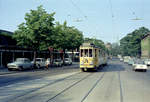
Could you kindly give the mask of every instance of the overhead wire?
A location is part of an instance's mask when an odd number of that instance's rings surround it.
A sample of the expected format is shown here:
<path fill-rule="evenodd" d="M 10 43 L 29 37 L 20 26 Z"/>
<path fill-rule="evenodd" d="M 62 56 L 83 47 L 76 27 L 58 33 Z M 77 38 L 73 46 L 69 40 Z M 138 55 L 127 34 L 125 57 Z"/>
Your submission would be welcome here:
<path fill-rule="evenodd" d="M 137 6 L 136 6 L 133 8 L 133 5 L 131 10 L 133 17 L 136 17 L 130 20 L 135 21 L 133 22 L 132 22 L 134 30 L 135 29 L 136 29 L 142 26 L 143 26 L 144 22 L 144 13 L 143 9 L 144 11 L 143 4 L 143 0 L 138 0 L 137 4 L 139 5 Z M 133 12 L 132 8 L 133 9 L 135 10 Z"/>
<path fill-rule="evenodd" d="M 113 9 L 112 8 L 112 4 L 111 0 L 109 0 L 110 8 L 112 18 L 114 18 Z"/>
<path fill-rule="evenodd" d="M 108 0 L 109 2 L 111 15 L 112 21 L 112 25 L 113 37 L 115 34 L 115 32 L 116 28 L 115 30 L 114 18 L 115 16 L 114 15 L 112 2 L 111 0 Z M 116 39 L 119 44 L 119 35 L 117 35 L 117 39 Z"/>
<path fill-rule="evenodd" d="M 69 0 L 73 6 L 77 9 L 84 18 L 87 19 L 87 17 L 83 11 L 71 0 Z"/>

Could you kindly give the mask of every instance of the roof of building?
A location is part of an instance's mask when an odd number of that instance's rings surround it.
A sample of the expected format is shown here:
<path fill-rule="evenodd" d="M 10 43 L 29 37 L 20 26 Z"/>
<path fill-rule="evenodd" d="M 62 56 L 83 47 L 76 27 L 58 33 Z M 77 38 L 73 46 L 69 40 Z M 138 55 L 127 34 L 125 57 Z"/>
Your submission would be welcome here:
<path fill-rule="evenodd" d="M 150 36 L 150 31 L 149 33 L 143 36 L 142 40 L 143 40 L 149 36 Z"/>

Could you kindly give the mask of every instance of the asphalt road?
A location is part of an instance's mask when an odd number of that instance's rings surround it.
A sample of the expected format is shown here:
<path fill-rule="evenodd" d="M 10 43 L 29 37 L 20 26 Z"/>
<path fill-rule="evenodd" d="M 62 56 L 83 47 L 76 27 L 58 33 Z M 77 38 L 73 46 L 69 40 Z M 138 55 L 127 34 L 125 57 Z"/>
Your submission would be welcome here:
<path fill-rule="evenodd" d="M 150 69 L 146 72 L 136 72 L 132 71 L 132 67 L 117 60 L 111 60 L 113 61 L 109 61 L 108 66 L 106 66 L 102 68 L 97 72 L 80 72 L 78 68 L 74 66 L 72 66 L 69 68 L 58 68 L 50 70 L 33 71 L 29 71 L 20 73 L 8 74 L 0 75 L 0 102 L 149 102 L 150 100 Z"/>

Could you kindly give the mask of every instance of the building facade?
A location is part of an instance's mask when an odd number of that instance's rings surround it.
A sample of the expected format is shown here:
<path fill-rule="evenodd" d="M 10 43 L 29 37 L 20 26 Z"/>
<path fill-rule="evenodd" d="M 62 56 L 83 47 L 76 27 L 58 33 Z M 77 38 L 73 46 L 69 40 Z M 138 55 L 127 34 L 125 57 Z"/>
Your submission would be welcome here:
<path fill-rule="evenodd" d="M 145 35 L 141 41 L 141 58 L 150 58 L 150 34 L 146 34 L 148 35 Z"/>

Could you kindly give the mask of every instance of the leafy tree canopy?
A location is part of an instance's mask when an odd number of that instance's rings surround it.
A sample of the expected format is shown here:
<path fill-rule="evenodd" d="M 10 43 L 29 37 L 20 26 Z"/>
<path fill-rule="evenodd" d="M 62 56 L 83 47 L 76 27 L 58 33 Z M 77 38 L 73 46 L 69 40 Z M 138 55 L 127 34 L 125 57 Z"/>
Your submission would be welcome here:
<path fill-rule="evenodd" d="M 86 38 L 85 37 L 84 42 L 94 43 L 93 44 L 99 47 L 104 50 L 107 50 L 103 41 L 98 39 L 90 38 Z"/>
<path fill-rule="evenodd" d="M 58 21 L 56 24 L 55 29 L 55 41 L 53 42 L 56 42 L 54 45 L 55 48 L 66 50 L 65 49 L 71 50 L 70 49 L 74 50 L 72 49 L 80 48 L 78 47 L 82 44 L 83 40 L 83 36 L 82 32 L 81 32 L 77 29 L 75 27 L 71 27 L 67 26 L 67 22 L 66 21 L 62 24 L 61 25 Z"/>
<path fill-rule="evenodd" d="M 141 54 L 141 40 L 145 34 L 146 35 L 149 31 L 150 33 L 150 30 L 144 27 L 140 27 L 140 28 L 135 30 L 132 32 L 128 34 L 126 35 L 128 36 L 126 36 L 120 40 L 120 48 L 122 55 L 136 56 L 140 56 Z"/>
<path fill-rule="evenodd" d="M 20 24 L 18 27 L 18 30 L 16 30 L 13 36 L 17 41 L 17 45 L 20 45 L 26 47 L 30 47 L 34 49 L 34 50 L 38 50 L 47 49 L 48 46 L 50 46 L 51 42 L 50 36 L 54 35 L 53 34 L 53 29 L 54 25 L 53 20 L 54 22 L 54 17 L 53 17 L 55 13 L 48 14 L 42 7 L 43 6 L 39 6 L 38 8 L 37 6 L 37 10 L 30 10 L 30 13 L 26 13 L 25 18 L 25 22 Z"/>

